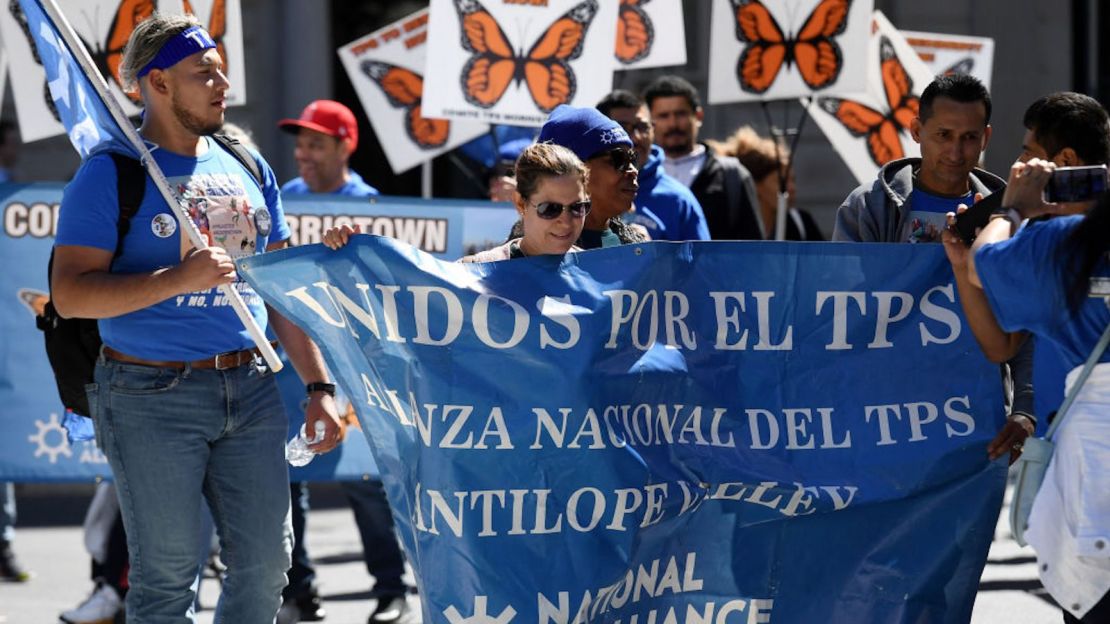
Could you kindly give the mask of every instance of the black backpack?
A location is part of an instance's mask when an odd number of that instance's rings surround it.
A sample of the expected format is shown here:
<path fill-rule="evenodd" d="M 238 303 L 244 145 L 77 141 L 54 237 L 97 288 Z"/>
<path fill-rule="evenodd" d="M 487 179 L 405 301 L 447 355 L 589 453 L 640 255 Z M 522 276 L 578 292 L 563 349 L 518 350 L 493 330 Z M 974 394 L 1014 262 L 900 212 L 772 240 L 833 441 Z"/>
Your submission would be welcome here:
<path fill-rule="evenodd" d="M 64 318 L 59 316 L 52 302 L 48 301 L 41 316 L 36 316 L 36 325 L 44 334 L 45 347 L 55 378 L 60 398 L 65 408 L 83 416 L 91 415 L 84 386 L 93 382 L 95 365 L 102 344 L 96 319 Z M 131 220 L 137 212 L 143 200 L 146 184 L 146 173 L 139 160 L 117 153 L 111 153 L 117 172 L 117 188 L 120 211 L 118 226 L 117 248 L 114 257 L 118 257 L 122 251 L 123 240 L 129 230 Z M 252 175 L 261 189 L 264 184 L 261 172 L 251 153 L 236 139 L 224 134 L 215 134 L 211 137 L 238 160 Z M 48 284 L 50 284 L 54 254 L 52 250 L 48 267 Z"/>

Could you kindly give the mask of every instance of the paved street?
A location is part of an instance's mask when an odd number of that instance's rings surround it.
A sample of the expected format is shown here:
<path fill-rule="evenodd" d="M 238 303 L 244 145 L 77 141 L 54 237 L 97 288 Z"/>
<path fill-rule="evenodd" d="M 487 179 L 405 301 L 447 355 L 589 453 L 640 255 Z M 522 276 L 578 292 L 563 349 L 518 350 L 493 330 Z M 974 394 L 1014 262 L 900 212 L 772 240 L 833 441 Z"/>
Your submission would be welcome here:
<path fill-rule="evenodd" d="M 85 485 L 48 488 L 38 486 L 29 492 L 23 487 L 19 496 L 21 519 L 16 549 L 23 562 L 37 574 L 29 584 L 0 584 L 0 624 L 36 624 L 57 622 L 57 614 L 75 605 L 86 596 L 91 587 L 88 577 L 88 559 L 83 547 L 80 523 L 91 492 Z M 371 584 L 360 557 L 360 547 L 352 515 L 342 504 L 342 494 L 325 486 L 314 486 L 313 501 L 319 507 L 310 514 L 308 540 L 309 548 L 318 561 L 321 589 L 328 612 L 327 622 L 334 624 L 363 624 L 373 605 L 368 590 Z M 998 527 L 972 619 L 973 624 L 1036 624 L 1061 622 L 1060 612 L 1052 606 L 1037 580 L 1032 550 L 1018 547 L 1010 538 L 1004 515 Z M 218 584 L 209 578 L 202 584 L 200 623 L 212 623 L 212 609 L 218 594 Z M 412 605 L 419 608 L 414 597 Z"/>

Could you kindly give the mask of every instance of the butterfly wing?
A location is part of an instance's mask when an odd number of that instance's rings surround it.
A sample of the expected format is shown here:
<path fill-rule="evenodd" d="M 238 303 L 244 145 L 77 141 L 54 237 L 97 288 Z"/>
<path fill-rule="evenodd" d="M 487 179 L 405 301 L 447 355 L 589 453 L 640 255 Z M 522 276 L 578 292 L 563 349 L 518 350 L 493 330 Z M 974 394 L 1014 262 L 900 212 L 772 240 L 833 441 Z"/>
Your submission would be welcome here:
<path fill-rule="evenodd" d="M 654 41 L 654 28 L 649 16 L 640 6 L 648 0 L 622 0 L 619 8 L 617 28 L 616 47 L 616 55 L 618 60 L 626 65 L 641 60 L 649 55 Z"/>
<path fill-rule="evenodd" d="M 103 48 L 94 52 L 90 49 L 90 54 L 107 80 L 114 80 L 120 85 L 119 68 L 122 61 L 123 50 L 132 32 L 137 24 L 154 13 L 156 7 L 154 0 L 122 0 L 119 4 L 108 31 Z M 130 99 L 137 104 L 140 100 L 139 93 L 135 91 L 127 94 Z"/>
<path fill-rule="evenodd" d="M 869 153 L 875 165 L 880 166 L 892 160 L 903 157 L 904 153 L 901 143 L 899 128 L 888 117 L 868 106 L 852 100 L 830 97 L 823 97 L 818 99 L 818 104 L 823 110 L 836 118 L 853 137 L 865 137 Z"/>
<path fill-rule="evenodd" d="M 875 164 L 881 167 L 887 163 L 904 157 L 904 152 L 901 141 L 901 133 L 898 127 L 889 119 L 884 119 L 880 126 L 869 134 L 867 140 L 869 152 Z"/>
<path fill-rule="evenodd" d="M 407 116 L 406 129 L 411 139 L 419 146 L 424 149 L 430 149 L 442 146 L 447 142 L 450 130 L 450 121 L 443 119 L 430 119 L 422 117 L 422 107 L 418 104 L 411 109 Z"/>
<path fill-rule="evenodd" d="M 228 58 L 224 44 L 224 40 L 227 29 L 227 21 L 226 0 L 214 0 L 209 18 L 208 32 L 217 45 L 217 50 L 223 62 L 223 72 L 226 76 L 228 72 Z"/>
<path fill-rule="evenodd" d="M 758 94 L 766 92 L 774 82 L 787 56 L 787 47 L 782 30 L 767 8 L 758 0 L 730 0 L 735 15 L 737 39 L 746 45 L 738 60 L 737 71 L 740 86 L 745 91 Z"/>
<path fill-rule="evenodd" d="M 971 57 L 965 57 L 952 65 L 943 71 L 942 74 L 946 75 L 957 74 L 970 74 L 974 66 L 974 59 Z"/>
<path fill-rule="evenodd" d="M 464 67 L 460 77 L 462 90 L 465 98 L 470 104 L 482 108 L 489 108 L 495 105 L 503 95 L 515 76 L 518 61 L 504 32 L 489 12 L 476 0 L 455 0 L 455 7 L 459 16 L 461 31 L 461 45 L 463 49 L 473 54 Z"/>
<path fill-rule="evenodd" d="M 426 149 L 441 146 L 446 142 L 449 131 L 449 122 L 445 120 L 424 119 L 421 114 L 423 79 L 420 75 L 410 70 L 379 61 L 366 60 L 361 65 L 362 71 L 378 84 L 392 106 L 405 109 L 406 130 L 410 138 L 419 146 Z"/>
<path fill-rule="evenodd" d="M 597 0 L 587 0 L 575 6 L 548 27 L 528 52 L 524 60 L 524 76 L 529 92 L 540 111 L 548 113 L 559 105 L 573 100 L 576 92 L 576 81 L 573 71 L 568 62 L 580 56 L 588 29 L 598 10 Z"/>
<path fill-rule="evenodd" d="M 845 127 L 852 136 L 857 137 L 865 136 L 878 127 L 885 117 L 882 113 L 868 106 L 853 100 L 831 97 L 822 97 L 818 99 L 818 104 L 824 111 L 833 116 Z"/>
<path fill-rule="evenodd" d="M 851 0 L 822 0 L 800 29 L 794 48 L 795 61 L 803 81 L 814 90 L 823 89 L 835 83 L 843 66 L 842 52 L 834 37 L 843 33 L 847 26 Z"/>
<path fill-rule="evenodd" d="M 896 130 L 908 129 L 913 119 L 918 115 L 919 101 L 917 97 L 913 95 L 913 82 L 898 58 L 895 50 L 890 40 L 885 36 L 880 39 L 880 50 L 881 72 L 885 96 L 891 112 L 889 116 L 897 126 Z"/>

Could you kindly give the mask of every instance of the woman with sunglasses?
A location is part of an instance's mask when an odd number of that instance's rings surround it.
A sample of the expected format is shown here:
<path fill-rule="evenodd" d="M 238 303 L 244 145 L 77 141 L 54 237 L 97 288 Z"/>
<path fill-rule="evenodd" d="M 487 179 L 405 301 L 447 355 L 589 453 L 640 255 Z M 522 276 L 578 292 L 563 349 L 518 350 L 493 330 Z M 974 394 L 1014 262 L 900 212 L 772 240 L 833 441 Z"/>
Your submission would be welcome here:
<path fill-rule="evenodd" d="M 586 193 L 588 174 L 585 166 L 569 149 L 549 143 L 539 143 L 528 146 L 520 155 L 515 166 L 516 194 L 513 202 L 521 217 L 522 235 L 495 248 L 462 258 L 459 262 L 484 262 L 547 254 L 561 255 L 571 251 L 580 251 L 574 244 L 581 234 L 592 204 Z"/>
<path fill-rule="evenodd" d="M 514 202 L 521 219 L 522 234 L 495 248 L 462 258 L 459 262 L 484 262 L 547 254 L 561 255 L 571 251 L 581 251 L 573 245 L 582 233 L 586 217 L 592 208 L 586 192 L 588 173 L 583 163 L 567 148 L 549 143 L 528 145 L 515 163 L 516 192 Z M 344 225 L 330 229 L 323 235 L 323 243 L 334 250 L 347 244 L 351 234 L 360 232 L 358 226 Z"/>
<path fill-rule="evenodd" d="M 567 148 L 583 162 L 588 172 L 587 193 L 592 201 L 592 211 L 586 219 L 581 235 L 575 244 L 583 249 L 593 249 L 648 241 L 649 237 L 645 228 L 637 224 L 628 225 L 619 217 L 634 209 L 633 205 L 638 189 L 637 157 L 631 140 L 620 125 L 594 108 L 578 108 L 561 104 L 551 114 L 541 129 L 538 140 Z M 518 221 L 510 234 L 510 238 L 522 237 L 522 223 Z"/>

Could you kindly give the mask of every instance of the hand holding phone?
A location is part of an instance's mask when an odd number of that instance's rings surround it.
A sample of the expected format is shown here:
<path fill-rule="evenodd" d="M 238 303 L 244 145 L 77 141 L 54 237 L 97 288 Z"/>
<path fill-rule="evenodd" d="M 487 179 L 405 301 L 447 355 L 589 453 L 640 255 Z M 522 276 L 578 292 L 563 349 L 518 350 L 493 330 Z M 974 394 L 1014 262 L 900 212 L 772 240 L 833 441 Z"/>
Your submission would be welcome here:
<path fill-rule="evenodd" d="M 968 247 L 973 243 L 978 230 L 985 226 L 989 221 L 991 215 L 1001 208 L 1003 195 L 1002 191 L 997 191 L 975 203 L 965 211 L 956 215 L 955 230 Z"/>

